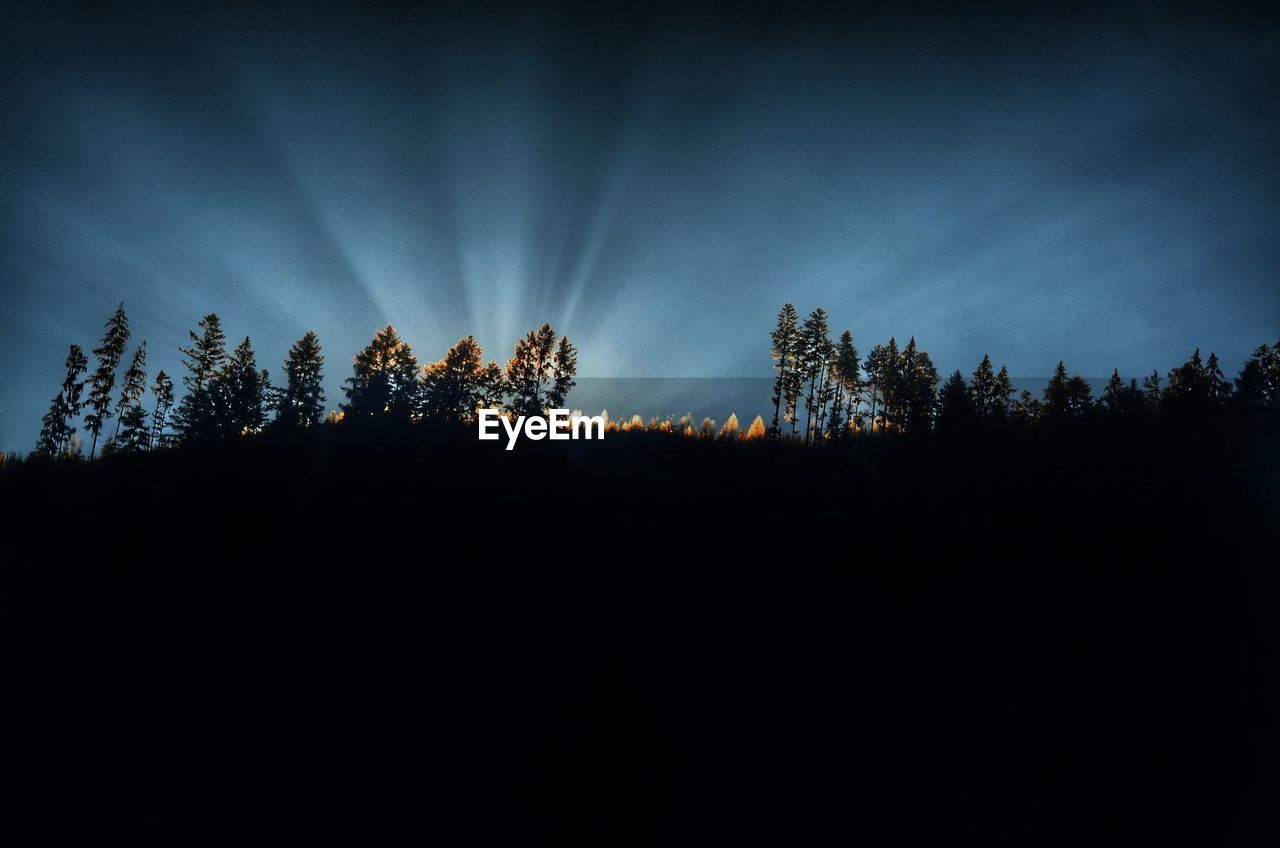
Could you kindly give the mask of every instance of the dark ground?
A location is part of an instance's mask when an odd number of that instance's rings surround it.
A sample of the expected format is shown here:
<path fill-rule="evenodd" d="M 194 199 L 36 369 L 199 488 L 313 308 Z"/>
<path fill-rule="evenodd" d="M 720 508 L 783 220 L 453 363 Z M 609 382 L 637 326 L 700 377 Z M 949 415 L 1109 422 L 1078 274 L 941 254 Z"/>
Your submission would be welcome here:
<path fill-rule="evenodd" d="M 1280 796 L 1280 596 L 1275 559 L 1280 482 L 1275 431 L 1209 435 L 1094 434 L 1029 440 L 884 441 L 826 455 L 613 433 L 604 444 L 479 445 L 472 436 L 323 433 L 286 445 L 264 438 L 212 451 L 181 451 L 74 466 L 22 465 L 0 474 L 4 524 L 0 638 L 4 844 L 292 844 L 323 837 L 361 844 L 443 839 L 453 844 L 587 845 L 866 842 L 873 844 L 1280 844 L 1274 799 Z"/>

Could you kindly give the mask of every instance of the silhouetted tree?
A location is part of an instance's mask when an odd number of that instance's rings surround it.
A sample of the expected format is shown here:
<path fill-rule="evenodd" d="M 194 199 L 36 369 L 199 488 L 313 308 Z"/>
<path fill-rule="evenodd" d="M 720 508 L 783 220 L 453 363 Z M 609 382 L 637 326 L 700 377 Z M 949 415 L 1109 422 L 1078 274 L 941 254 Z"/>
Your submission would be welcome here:
<path fill-rule="evenodd" d="M 174 426 L 183 441 L 207 439 L 220 435 L 221 406 L 224 400 L 216 379 L 226 359 L 225 340 L 218 315 L 210 313 L 199 321 L 200 334 L 190 330 L 191 345 L 179 350 L 184 356 L 182 363 L 189 373 L 182 379 L 188 391 L 179 403 L 174 415 Z"/>
<path fill-rule="evenodd" d="M 1043 404 L 1033 396 L 1029 390 L 1023 390 L 1020 396 L 1012 405 L 1011 412 L 1015 421 L 1025 426 L 1033 425 L 1040 421 L 1044 412 Z"/>
<path fill-rule="evenodd" d="M 835 349 L 830 368 L 833 383 L 835 390 L 832 400 L 831 412 L 827 422 L 827 433 L 833 436 L 841 434 L 854 419 L 854 414 L 861 385 L 861 369 L 858 352 L 854 344 L 851 331 L 846 329 L 841 335 Z"/>
<path fill-rule="evenodd" d="M 1148 415 L 1154 417 L 1160 412 L 1162 395 L 1161 380 L 1158 370 L 1153 370 L 1151 374 L 1146 376 L 1143 381 L 1144 406 Z"/>
<path fill-rule="evenodd" d="M 931 424 L 937 400 L 937 388 L 940 377 L 927 352 L 919 349 L 913 336 L 901 354 L 901 368 L 896 381 L 900 387 L 901 427 L 908 432 L 927 430 Z"/>
<path fill-rule="evenodd" d="M 787 302 L 779 312 L 776 326 L 771 335 L 771 355 L 774 361 L 775 379 L 772 400 L 774 412 L 770 433 L 775 439 L 781 436 L 782 421 L 794 422 L 797 400 L 800 392 L 799 355 L 800 339 L 798 325 L 798 314 L 793 304 Z"/>
<path fill-rule="evenodd" d="M 884 345 L 876 344 L 865 361 L 864 366 L 866 377 L 864 383 L 869 393 L 870 417 L 871 427 L 875 429 L 877 418 L 877 405 L 882 400 L 883 394 L 882 390 L 888 367 L 886 362 L 891 356 L 889 348 Z M 892 338 L 889 344 L 897 346 Z"/>
<path fill-rule="evenodd" d="M 472 422 L 479 406 L 483 389 L 484 369 L 482 362 L 483 350 L 471 335 L 453 345 L 441 360 L 425 366 L 423 385 L 423 414 L 429 417 L 458 422 Z"/>
<path fill-rule="evenodd" d="M 1161 398 L 1161 410 L 1166 415 L 1176 417 L 1197 417 L 1206 413 L 1211 403 L 1210 380 L 1198 348 L 1187 362 L 1171 370 L 1167 376 L 1167 382 Z"/>
<path fill-rule="evenodd" d="M 961 371 L 955 370 L 939 389 L 938 402 L 938 425 L 941 430 L 955 431 L 971 425 L 977 415 L 977 409 L 971 385 L 967 386 Z M 988 385 L 985 397 L 990 403 L 990 389 Z M 989 365 L 989 360 L 984 358 L 984 362 Z M 995 376 L 991 374 L 992 381 Z"/>
<path fill-rule="evenodd" d="M 70 423 L 81 413 L 84 382 L 81 377 L 87 369 L 87 359 L 78 345 L 71 344 L 65 361 L 66 373 L 62 387 L 51 403 L 51 408 L 42 419 L 42 425 L 36 451 L 47 456 L 60 456 L 66 452 L 77 429 Z"/>
<path fill-rule="evenodd" d="M 1126 384 L 1120 377 L 1118 369 L 1114 369 L 1113 374 L 1109 379 L 1098 402 L 1099 408 L 1111 418 L 1134 418 L 1143 410 L 1144 399 L 1135 378 Z"/>
<path fill-rule="evenodd" d="M 1051 420 L 1063 420 L 1081 415 L 1088 410 L 1090 405 L 1091 389 L 1086 381 L 1078 375 L 1068 376 L 1064 363 L 1060 360 L 1053 376 L 1044 390 L 1044 415 Z"/>
<path fill-rule="evenodd" d="M 267 409 L 266 402 L 270 384 L 268 372 L 257 368 L 256 357 L 250 339 L 247 335 L 226 360 L 222 369 L 213 382 L 217 409 L 222 419 L 220 429 L 225 436 L 246 435 L 259 432 L 267 421 Z"/>
<path fill-rule="evenodd" d="M 504 397 L 507 392 L 505 375 L 502 366 L 496 361 L 490 360 L 485 366 L 480 375 L 479 384 L 477 392 L 477 409 L 484 408 L 498 409 L 502 406 Z"/>
<path fill-rule="evenodd" d="M 127 406 L 121 413 L 119 418 L 122 427 L 117 435 L 109 443 L 113 451 L 128 453 L 140 452 L 148 449 L 150 442 L 150 427 L 146 410 L 140 401 Z"/>
<path fill-rule="evenodd" d="M 116 372 L 125 351 L 129 337 L 128 319 L 121 303 L 105 325 L 106 330 L 99 346 L 92 351 L 99 362 L 89 381 L 90 390 L 86 402 L 85 429 L 92 435 L 90 457 L 94 457 L 98 438 L 106 421 L 113 415 L 111 408 L 111 396 L 114 389 Z"/>
<path fill-rule="evenodd" d="M 1235 382 L 1237 404 L 1243 408 L 1252 410 L 1273 409 L 1280 405 L 1280 341 L 1275 347 L 1264 343 L 1254 350 L 1251 356 L 1245 363 Z"/>
<path fill-rule="evenodd" d="M 125 414 L 133 406 L 139 405 L 146 390 L 146 376 L 145 372 L 146 352 L 146 344 L 144 340 L 135 350 L 124 376 L 121 392 L 116 405 L 117 426 L 112 438 L 118 438 Z"/>
<path fill-rule="evenodd" d="M 355 357 L 352 377 L 347 379 L 344 391 L 349 401 L 342 406 L 346 417 L 365 418 L 385 414 L 406 419 L 412 417 L 419 405 L 418 363 L 408 343 L 401 340 L 393 326 L 388 325 L 376 333 L 372 342 Z"/>
<path fill-rule="evenodd" d="M 566 337 L 561 337 L 557 346 L 555 333 L 549 324 L 544 324 L 540 329 L 531 331 L 516 343 L 512 359 L 508 360 L 505 375 L 509 410 L 518 415 L 542 415 L 546 409 L 561 408 L 568 391 L 575 385 L 576 365 L 576 350 Z"/>
<path fill-rule="evenodd" d="M 151 387 L 153 394 L 156 399 L 156 404 L 152 419 L 152 427 L 148 447 L 168 447 L 171 438 L 167 430 L 169 413 L 173 407 L 174 399 L 173 383 L 166 373 L 162 370 L 157 374 L 155 383 Z"/>
<path fill-rule="evenodd" d="M 1003 364 L 996 376 L 992 400 L 992 412 L 996 417 L 1004 418 L 1009 415 L 1014 396 L 1016 391 L 1006 366 Z"/>
<path fill-rule="evenodd" d="M 811 443 L 815 434 L 814 415 L 818 416 L 817 426 L 821 427 L 821 413 L 827 369 L 834 346 L 830 340 L 828 318 L 825 309 L 819 307 L 811 312 L 801 325 L 799 335 L 798 366 L 804 383 L 806 420 L 805 444 Z"/>
<path fill-rule="evenodd" d="M 324 361 L 317 335 L 314 331 L 308 331 L 291 346 L 284 362 L 285 384 L 276 391 L 273 405 L 277 411 L 274 425 L 289 428 L 306 428 L 316 425 L 323 419 L 325 398 L 322 381 L 322 370 Z"/>
<path fill-rule="evenodd" d="M 996 403 L 997 386 L 995 372 L 989 356 L 985 353 L 983 359 L 975 370 L 967 387 L 967 391 L 972 402 L 973 411 L 979 418 L 987 418 L 993 414 Z"/>
<path fill-rule="evenodd" d="M 1216 353 L 1211 351 L 1205 367 L 1209 400 L 1213 405 L 1221 407 L 1227 404 L 1232 394 L 1232 383 L 1227 380 L 1222 371 Z"/>

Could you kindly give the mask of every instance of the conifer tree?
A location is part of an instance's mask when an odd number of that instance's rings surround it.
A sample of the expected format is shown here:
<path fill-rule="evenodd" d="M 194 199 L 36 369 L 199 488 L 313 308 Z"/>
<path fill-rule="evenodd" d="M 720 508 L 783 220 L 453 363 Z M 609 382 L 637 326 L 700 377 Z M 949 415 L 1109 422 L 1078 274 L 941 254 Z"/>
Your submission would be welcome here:
<path fill-rule="evenodd" d="M 1161 406 L 1162 391 L 1161 386 L 1161 379 L 1158 370 L 1153 370 L 1151 374 L 1146 376 L 1143 381 L 1144 406 L 1148 415 L 1154 416 L 1159 413 Z"/>
<path fill-rule="evenodd" d="M 799 316 L 793 304 L 785 303 L 779 312 L 775 328 L 771 334 L 771 355 L 774 361 L 775 379 L 771 401 L 775 407 L 770 432 L 771 437 L 780 438 L 782 422 L 794 420 L 796 400 L 798 396 Z"/>
<path fill-rule="evenodd" d="M 425 366 L 423 385 L 423 412 L 426 417 L 457 422 L 471 422 L 480 403 L 484 373 L 482 362 L 483 351 L 472 335 L 458 342 L 447 351 L 443 359 Z"/>
<path fill-rule="evenodd" d="M 121 392 L 116 405 L 117 426 L 113 438 L 119 436 L 121 426 L 124 422 L 125 413 L 133 406 L 139 405 L 146 390 L 146 380 L 145 367 L 147 342 L 143 341 L 135 350 L 128 367 L 123 378 Z"/>
<path fill-rule="evenodd" d="M 96 452 L 96 443 L 106 421 L 112 417 L 111 398 L 114 389 L 117 370 L 126 348 L 129 337 L 128 318 L 121 303 L 105 324 L 106 330 L 99 346 L 92 351 L 99 362 L 89 381 L 90 390 L 86 402 L 85 429 L 92 436 L 90 456 L 91 460 Z"/>
<path fill-rule="evenodd" d="M 393 326 L 388 325 L 377 332 L 372 342 L 355 357 L 352 377 L 348 378 L 344 390 L 348 400 L 343 406 L 344 416 L 364 419 L 385 414 L 408 420 L 414 415 L 420 405 L 418 373 L 418 363 L 408 343 L 401 340 Z"/>
<path fill-rule="evenodd" d="M 65 361 L 66 373 L 62 387 L 51 403 L 51 407 L 42 420 L 42 426 L 36 450 L 46 456 L 60 456 L 66 452 L 77 429 L 71 423 L 80 414 L 82 407 L 82 395 L 85 384 L 81 377 L 87 369 L 87 359 L 78 345 L 71 344 Z"/>
<path fill-rule="evenodd" d="M 833 436 L 840 435 L 853 419 L 854 411 L 861 385 L 859 356 L 850 330 L 846 329 L 841 335 L 836 345 L 831 365 L 831 371 L 834 387 L 831 410 L 827 423 L 827 432 Z"/>
<path fill-rule="evenodd" d="M 575 385 L 577 358 L 576 348 L 563 336 L 557 345 L 555 333 L 548 323 L 530 333 L 516 343 L 512 358 L 508 360 L 505 377 L 509 411 L 518 415 L 542 415 L 546 409 L 561 407 L 569 390 Z"/>
<path fill-rule="evenodd" d="M 133 453 L 147 450 L 150 442 L 150 427 L 146 410 L 140 401 L 124 408 L 119 417 L 122 427 L 110 444 L 113 450 L 128 453 Z"/>
<path fill-rule="evenodd" d="M 1211 352 L 1205 366 L 1209 401 L 1213 404 L 1219 406 L 1225 405 L 1230 399 L 1232 392 L 1232 383 L 1225 378 L 1215 352 Z"/>
<path fill-rule="evenodd" d="M 1245 363 L 1235 382 L 1236 392 L 1235 401 L 1241 407 L 1254 410 L 1274 408 L 1280 404 L 1280 341 L 1274 347 L 1264 343 L 1254 350 L 1251 356 Z"/>
<path fill-rule="evenodd" d="M 173 382 L 164 371 L 160 369 L 151 388 L 156 401 L 156 405 L 152 418 L 152 427 L 149 439 L 148 446 L 152 448 L 169 446 L 170 435 L 167 431 L 169 413 L 173 407 L 174 399 Z"/>
<path fill-rule="evenodd" d="M 225 400 L 216 379 L 226 359 L 225 340 L 218 315 L 210 313 L 199 321 L 200 334 L 190 330 L 191 345 L 179 350 L 184 355 L 183 364 L 188 373 L 182 378 L 188 392 L 178 404 L 174 423 L 180 437 L 184 440 L 208 439 L 219 435 Z"/>
<path fill-rule="evenodd" d="M 827 372 L 833 347 L 830 337 L 828 318 L 825 309 L 818 307 L 802 322 L 799 335 L 799 370 L 804 382 L 806 420 L 805 443 L 810 444 L 815 437 L 814 416 L 818 416 L 817 426 L 821 428 L 821 409 Z"/>
<path fill-rule="evenodd" d="M 927 430 L 931 424 L 937 401 L 937 388 L 940 377 L 927 352 L 920 350 L 913 336 L 902 352 L 901 367 L 898 377 L 901 393 L 900 404 L 903 429 L 912 432 Z"/>
<path fill-rule="evenodd" d="M 1077 375 L 1069 376 L 1061 359 L 1053 376 L 1044 390 L 1044 414 L 1049 419 L 1065 419 L 1074 417 L 1087 411 L 1090 405 L 1091 388 L 1083 378 Z"/>
<path fill-rule="evenodd" d="M 972 374 L 967 390 L 972 403 L 974 413 L 981 418 L 987 418 L 994 414 L 996 403 L 997 380 L 989 354 L 984 354 L 982 361 Z"/>
<path fill-rule="evenodd" d="M 247 335 L 226 360 L 223 367 L 212 383 L 215 388 L 214 395 L 218 400 L 216 407 L 221 420 L 219 429 L 226 436 L 248 435 L 259 432 L 266 423 L 267 415 L 266 402 L 270 387 L 268 371 L 257 369 L 256 358 L 250 339 Z"/>
<path fill-rule="evenodd" d="M 938 402 L 938 424 L 940 429 L 955 430 L 970 424 L 977 414 L 977 403 L 971 384 L 967 385 L 961 372 L 957 369 L 948 378 L 939 389 Z"/>
<path fill-rule="evenodd" d="M 995 416 L 1003 418 L 1008 415 L 1016 391 L 1006 365 L 1002 366 L 996 377 L 992 400 L 992 411 Z"/>
<path fill-rule="evenodd" d="M 317 335 L 314 331 L 308 331 L 291 346 L 284 362 L 285 384 L 275 392 L 273 405 L 276 411 L 274 426 L 300 429 L 313 426 L 323 420 L 325 399 L 322 372 L 324 361 Z"/>

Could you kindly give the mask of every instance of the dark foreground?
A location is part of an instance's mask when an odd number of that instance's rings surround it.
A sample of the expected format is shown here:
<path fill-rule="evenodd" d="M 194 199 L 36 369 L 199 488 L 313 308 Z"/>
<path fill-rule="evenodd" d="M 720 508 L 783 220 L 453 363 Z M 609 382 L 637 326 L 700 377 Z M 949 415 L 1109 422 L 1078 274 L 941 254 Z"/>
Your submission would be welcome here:
<path fill-rule="evenodd" d="M 602 445 L 522 445 L 507 454 L 471 437 L 326 432 L 308 440 L 115 459 L 88 467 L 25 465 L 1 475 L 2 512 L 0 840 L 6 844 L 293 844 L 325 837 L 355 844 L 397 843 L 599 845 L 853 842 L 939 844 L 1278 844 L 1280 612 L 1275 550 L 1280 481 L 1274 433 L 1185 437 L 1095 435 L 1047 442 L 883 442 L 827 455 L 619 434 Z"/>

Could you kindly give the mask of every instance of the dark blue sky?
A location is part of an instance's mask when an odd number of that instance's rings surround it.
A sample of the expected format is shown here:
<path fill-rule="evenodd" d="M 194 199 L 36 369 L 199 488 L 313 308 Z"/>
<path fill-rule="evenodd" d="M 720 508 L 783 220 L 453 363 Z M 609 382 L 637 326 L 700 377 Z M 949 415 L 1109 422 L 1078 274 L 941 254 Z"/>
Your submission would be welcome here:
<path fill-rule="evenodd" d="M 315 328 L 328 354 L 329 405 L 336 406 L 351 357 L 381 323 L 394 322 L 425 360 L 469 332 L 504 361 L 518 333 L 548 320 L 581 346 L 581 372 L 595 376 L 768 375 L 767 334 L 781 301 L 829 308 L 837 329 L 851 327 L 860 346 L 914 334 L 943 370 L 971 370 L 985 351 L 1020 375 L 1047 375 L 1059 358 L 1084 375 L 1165 371 L 1198 347 L 1216 350 L 1233 374 L 1252 346 L 1280 337 L 1280 43 L 1274 11 L 1142 4 L 1141 11 L 948 13 L 944 4 L 866 8 L 702 2 L 541 6 L 474 3 L 461 7 L 276 8 L 237 12 L 36 4 L 5 13 L 0 113 L 0 450 L 30 449 L 61 374 L 67 343 L 93 347 L 112 308 L 122 299 L 156 367 L 179 376 L 177 347 L 204 312 L 218 311 L 231 338 L 249 334 L 274 373 L 290 341 Z"/>

